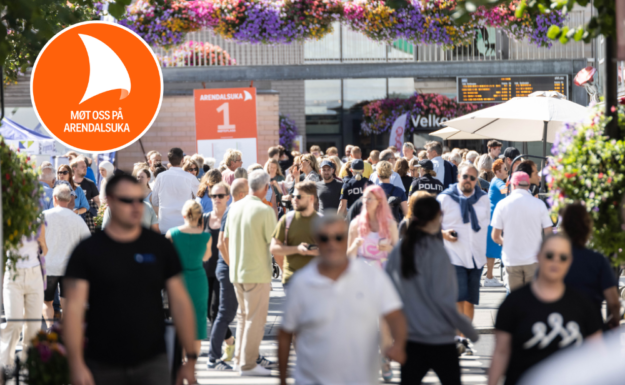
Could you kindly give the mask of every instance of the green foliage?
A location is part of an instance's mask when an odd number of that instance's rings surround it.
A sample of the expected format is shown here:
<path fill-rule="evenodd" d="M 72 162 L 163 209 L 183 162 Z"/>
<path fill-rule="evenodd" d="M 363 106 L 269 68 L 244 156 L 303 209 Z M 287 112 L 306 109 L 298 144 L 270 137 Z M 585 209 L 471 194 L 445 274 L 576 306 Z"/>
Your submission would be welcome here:
<path fill-rule="evenodd" d="M 37 175 L 29 157 L 23 154 L 19 154 L 11 150 L 4 140 L 0 138 L 0 173 L 2 189 L 3 246 L 3 250 L 10 251 L 18 248 L 22 236 L 32 236 L 37 232 L 40 209 L 39 204 L 39 199 L 42 193 L 42 188 L 38 181 Z"/>
<path fill-rule="evenodd" d="M 547 179 L 550 189 L 554 216 L 568 204 L 578 201 L 583 203 L 594 220 L 594 231 L 591 241 L 591 247 L 609 256 L 616 256 L 615 262 L 624 263 L 625 232 L 621 227 L 621 203 L 625 194 L 625 140 L 610 140 L 605 134 L 604 130 L 611 118 L 605 116 L 602 106 L 593 108 L 591 115 L 587 121 L 567 126 L 558 135 L 552 151 L 554 158 L 550 160 L 547 170 Z M 618 108 L 619 124 L 622 133 L 625 134 L 625 110 L 622 105 Z"/>
<path fill-rule="evenodd" d="M 0 23 L 0 63 L 3 67 L 5 76 L 5 83 L 15 82 L 19 73 L 25 73 L 27 68 L 33 66 L 38 54 L 48 41 L 57 33 L 63 29 L 74 24 L 88 20 L 99 19 L 102 7 L 102 2 L 91 0 L 0 0 L 0 11 L 2 15 L 2 23 Z M 110 4 L 109 13 L 119 19 L 125 12 L 125 7 L 130 4 L 131 0 L 118 0 L 114 3 Z"/>

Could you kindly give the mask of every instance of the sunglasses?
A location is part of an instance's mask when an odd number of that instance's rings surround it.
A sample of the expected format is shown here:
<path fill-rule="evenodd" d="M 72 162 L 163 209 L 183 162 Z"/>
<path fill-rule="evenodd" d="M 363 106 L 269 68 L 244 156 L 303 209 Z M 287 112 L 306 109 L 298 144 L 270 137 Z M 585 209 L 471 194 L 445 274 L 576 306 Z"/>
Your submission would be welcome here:
<path fill-rule="evenodd" d="M 223 198 L 227 196 L 227 194 L 211 194 L 210 197 L 214 199 L 225 199 Z"/>
<path fill-rule="evenodd" d="M 555 253 L 550 251 L 546 251 L 545 254 L 546 259 L 550 260 L 550 261 L 555 259 L 556 255 L 559 255 L 559 258 L 561 262 L 566 262 L 569 258 L 570 257 L 568 254 L 560 253 Z"/>
<path fill-rule="evenodd" d="M 69 171 L 58 171 L 57 174 L 60 175 L 68 175 L 69 173 Z"/>
<path fill-rule="evenodd" d="M 318 241 L 323 244 L 324 244 L 328 243 L 331 239 L 336 241 L 337 242 L 341 242 L 345 239 L 345 235 L 337 235 L 331 236 L 333 237 L 324 234 L 320 234 L 319 236 L 318 234 Z"/>
<path fill-rule="evenodd" d="M 462 175 L 463 180 L 470 179 L 472 181 L 476 181 L 477 178 L 475 176 L 464 174 L 466 175 Z"/>
<path fill-rule="evenodd" d="M 189 170 L 193 172 L 194 171 L 196 171 L 197 173 L 198 169 L 199 168 L 190 168 Z"/>
<path fill-rule="evenodd" d="M 138 203 L 138 204 L 143 202 L 144 198 L 138 197 L 140 198 L 121 197 L 113 197 L 116 199 L 121 202 L 125 204 L 129 204 Z"/>
<path fill-rule="evenodd" d="M 303 199 L 304 196 L 300 195 L 293 195 L 293 198 L 299 200 Z"/>

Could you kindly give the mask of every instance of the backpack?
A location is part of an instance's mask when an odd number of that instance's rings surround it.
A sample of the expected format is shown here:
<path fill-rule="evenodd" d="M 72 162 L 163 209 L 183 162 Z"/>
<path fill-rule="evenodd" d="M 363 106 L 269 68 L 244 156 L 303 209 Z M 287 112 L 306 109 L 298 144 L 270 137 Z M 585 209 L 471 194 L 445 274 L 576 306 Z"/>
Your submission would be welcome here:
<path fill-rule="evenodd" d="M 391 209 L 392 214 L 396 222 L 399 224 L 403 218 L 403 216 L 401 208 L 401 202 L 399 198 L 391 195 L 387 199 L 387 201 Z M 391 191 L 394 192 L 397 187 L 394 186 L 394 189 Z"/>

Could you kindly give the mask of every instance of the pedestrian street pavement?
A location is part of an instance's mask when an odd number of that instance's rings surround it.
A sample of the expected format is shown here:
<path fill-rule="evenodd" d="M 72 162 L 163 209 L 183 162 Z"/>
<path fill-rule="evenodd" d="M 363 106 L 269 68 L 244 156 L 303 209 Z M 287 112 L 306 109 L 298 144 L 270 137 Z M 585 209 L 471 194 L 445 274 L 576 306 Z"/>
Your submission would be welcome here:
<path fill-rule="evenodd" d="M 490 365 L 490 360 L 494 346 L 493 327 L 497 310 L 499 306 L 505 297 L 505 287 L 480 287 L 480 304 L 475 308 L 474 325 L 481 335 L 479 341 L 474 344 L 474 356 L 462 356 L 460 360 L 461 370 L 461 379 L 463 384 L 485 385 L 487 381 L 487 369 Z M 272 284 L 272 288 L 268 315 L 265 327 L 265 335 L 261 345 L 261 354 L 273 361 L 277 361 L 277 336 L 281 318 L 284 293 L 280 281 L 274 280 Z M 250 385 L 279 384 L 278 371 L 274 371 L 274 377 L 240 377 L 237 372 L 208 370 L 206 366 L 207 357 L 200 357 L 196 366 L 196 376 L 199 384 L 232 385 Z M 423 380 L 423 384 L 440 384 L 438 377 L 431 370 Z M 396 363 L 392 363 L 394 377 L 391 383 L 400 384 L 400 366 Z M 289 368 L 294 369 L 296 357 L 293 348 L 290 355 Z M 202 352 L 208 352 L 209 341 L 202 341 Z M 236 327 L 236 320 L 231 325 L 231 329 L 234 333 Z M 495 276 L 499 278 L 499 269 L 495 267 Z M 290 379 L 286 382 L 294 385 L 294 380 Z M 383 383 L 381 377 L 379 383 Z"/>

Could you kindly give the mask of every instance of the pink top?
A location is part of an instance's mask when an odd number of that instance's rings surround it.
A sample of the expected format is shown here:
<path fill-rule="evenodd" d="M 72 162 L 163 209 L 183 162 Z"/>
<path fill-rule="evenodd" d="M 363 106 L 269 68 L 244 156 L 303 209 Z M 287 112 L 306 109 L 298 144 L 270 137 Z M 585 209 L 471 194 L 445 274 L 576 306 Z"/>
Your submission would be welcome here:
<path fill-rule="evenodd" d="M 388 252 L 384 252 L 379 250 L 378 245 L 381 238 L 377 232 L 370 232 L 364 239 L 362 245 L 358 249 L 357 256 L 362 259 L 367 263 L 382 268 L 388 257 Z"/>

